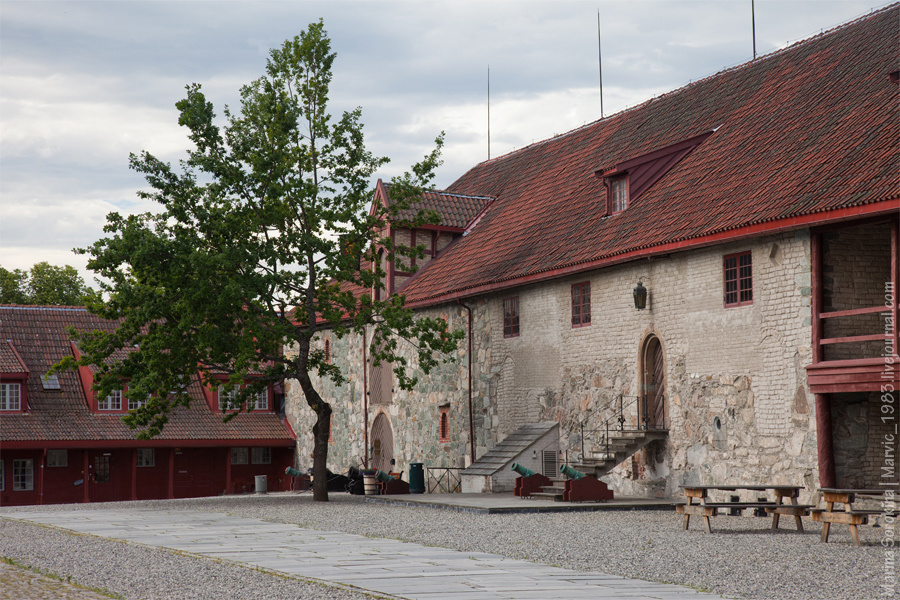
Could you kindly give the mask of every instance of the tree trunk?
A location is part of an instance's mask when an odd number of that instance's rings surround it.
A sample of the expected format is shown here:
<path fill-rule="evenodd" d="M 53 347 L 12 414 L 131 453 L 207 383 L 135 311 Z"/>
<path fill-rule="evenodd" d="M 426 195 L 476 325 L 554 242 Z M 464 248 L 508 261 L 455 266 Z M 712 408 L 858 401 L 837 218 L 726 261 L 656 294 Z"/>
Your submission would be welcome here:
<path fill-rule="evenodd" d="M 330 405 L 322 399 L 312 385 L 309 376 L 305 374 L 298 379 L 308 404 L 317 415 L 317 420 L 312 429 L 314 438 L 313 461 L 313 496 L 315 501 L 328 501 L 328 490 L 327 459 L 332 409 Z"/>

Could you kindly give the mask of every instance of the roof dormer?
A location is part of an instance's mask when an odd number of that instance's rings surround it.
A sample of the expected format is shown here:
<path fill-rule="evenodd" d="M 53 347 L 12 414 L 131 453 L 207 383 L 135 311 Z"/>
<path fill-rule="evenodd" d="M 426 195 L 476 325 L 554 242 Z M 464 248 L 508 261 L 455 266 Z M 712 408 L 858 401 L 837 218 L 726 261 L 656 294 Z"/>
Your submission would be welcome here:
<path fill-rule="evenodd" d="M 4 414 L 15 413 L 23 413 L 27 411 L 27 381 L 30 373 L 28 368 L 10 339 L 0 343 L 0 413 Z"/>

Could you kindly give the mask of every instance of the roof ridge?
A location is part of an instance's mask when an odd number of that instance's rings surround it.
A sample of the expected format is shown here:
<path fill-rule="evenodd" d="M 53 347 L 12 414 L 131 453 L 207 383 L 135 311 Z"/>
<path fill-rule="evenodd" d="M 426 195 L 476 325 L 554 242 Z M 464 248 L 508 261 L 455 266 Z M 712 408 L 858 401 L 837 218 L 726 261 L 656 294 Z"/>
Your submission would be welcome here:
<path fill-rule="evenodd" d="M 473 168 L 493 163 L 525 151 L 569 136 L 599 124 L 632 112 L 658 100 L 669 97 L 726 74 L 775 57 L 787 51 L 842 30 L 900 6 L 900 2 L 894 2 L 878 9 L 873 9 L 869 12 L 859 16 L 848 22 L 842 23 L 808 37 L 796 40 L 759 57 L 730 66 L 669 91 L 650 98 L 612 114 L 584 124 L 570 130 L 530 144 L 476 164 Z"/>
<path fill-rule="evenodd" d="M 87 308 L 82 306 L 41 305 L 30 305 L 8 304 L 0 304 L 0 309 L 19 310 L 52 311 L 77 312 L 88 312 Z"/>

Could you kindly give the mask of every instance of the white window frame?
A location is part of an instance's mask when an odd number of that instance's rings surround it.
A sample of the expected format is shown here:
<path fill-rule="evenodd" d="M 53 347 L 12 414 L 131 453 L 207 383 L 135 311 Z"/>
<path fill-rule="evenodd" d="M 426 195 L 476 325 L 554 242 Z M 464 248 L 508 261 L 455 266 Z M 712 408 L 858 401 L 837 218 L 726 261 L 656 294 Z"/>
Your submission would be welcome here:
<path fill-rule="evenodd" d="M 155 467 L 155 450 L 152 448 L 138 448 L 136 455 L 136 467 Z"/>
<path fill-rule="evenodd" d="M 248 400 L 248 410 L 269 410 L 269 406 L 268 387 L 262 391 L 251 396 Z"/>
<path fill-rule="evenodd" d="M 271 448 L 267 447 L 253 447 L 251 450 L 251 460 L 252 464 L 271 464 Z"/>
<path fill-rule="evenodd" d="M 127 398 L 128 406 L 128 410 L 135 410 L 144 406 L 145 402 L 144 401 L 134 400 Z"/>
<path fill-rule="evenodd" d="M 249 449 L 246 447 L 231 447 L 231 465 L 244 465 L 249 464 Z"/>
<path fill-rule="evenodd" d="M 21 411 L 21 383 L 0 383 L 0 411 Z"/>
<path fill-rule="evenodd" d="M 68 449 L 48 449 L 46 461 L 48 467 L 68 467 Z"/>
<path fill-rule="evenodd" d="M 98 398 L 98 411 L 122 411 L 122 389 L 114 390 L 102 400 Z"/>
<path fill-rule="evenodd" d="M 235 401 L 241 390 L 237 387 L 230 391 L 230 392 L 226 390 L 224 385 L 220 385 L 218 389 L 218 405 L 219 411 L 224 412 L 228 410 L 238 410 L 240 407 Z M 226 409 L 225 403 L 226 398 L 228 401 L 228 406 Z"/>
<path fill-rule="evenodd" d="M 13 459 L 13 491 L 33 491 L 34 487 L 34 476 L 33 459 Z"/>

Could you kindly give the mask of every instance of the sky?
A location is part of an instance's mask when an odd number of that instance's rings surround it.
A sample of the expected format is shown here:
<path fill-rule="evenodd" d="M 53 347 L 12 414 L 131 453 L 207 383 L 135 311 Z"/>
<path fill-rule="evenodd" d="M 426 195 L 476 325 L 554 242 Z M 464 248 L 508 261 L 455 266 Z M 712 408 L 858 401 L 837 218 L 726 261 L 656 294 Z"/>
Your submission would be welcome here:
<path fill-rule="evenodd" d="M 238 107 L 239 88 L 262 75 L 269 51 L 322 17 L 337 56 L 331 90 L 331 114 L 362 107 L 368 149 L 392 160 L 377 176 L 386 180 L 407 170 L 433 148 L 433 140 L 443 130 L 447 137 L 435 185 L 442 189 L 488 156 L 488 80 L 490 84 L 490 157 L 495 157 L 600 119 L 598 13 L 602 55 L 604 117 L 753 58 L 751 0 L 457 0 L 358 0 L 246 2 L 232 1 L 4 1 L 0 2 L 0 267 L 26 269 L 38 262 L 75 266 L 90 286 L 94 275 L 86 269 L 87 257 L 72 252 L 102 238 L 107 213 L 128 214 L 155 210 L 135 193 L 149 186 L 127 166 L 129 154 L 145 150 L 173 164 L 184 157 L 189 142 L 177 121 L 176 102 L 184 97 L 186 84 L 199 82 L 220 116 L 223 105 Z M 888 5 L 874 0 L 755 0 L 756 54 L 764 55 Z"/>

